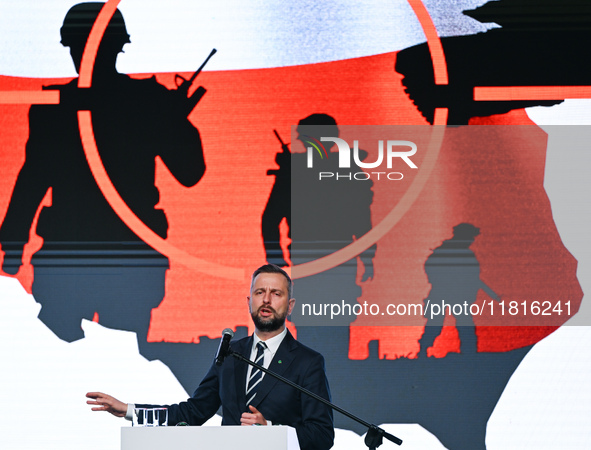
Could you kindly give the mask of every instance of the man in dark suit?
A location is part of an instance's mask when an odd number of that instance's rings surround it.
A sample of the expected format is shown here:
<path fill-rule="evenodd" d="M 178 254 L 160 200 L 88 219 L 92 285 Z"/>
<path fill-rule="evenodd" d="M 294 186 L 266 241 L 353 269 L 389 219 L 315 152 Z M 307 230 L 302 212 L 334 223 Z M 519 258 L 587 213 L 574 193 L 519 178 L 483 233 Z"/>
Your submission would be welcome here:
<path fill-rule="evenodd" d="M 230 357 L 221 366 L 213 365 L 191 398 L 184 402 L 167 406 L 169 424 L 174 425 L 180 422 L 186 422 L 191 425 L 202 425 L 222 407 L 222 425 L 287 425 L 295 427 L 301 450 L 326 450 L 332 447 L 334 439 L 332 409 L 320 402 L 236 359 Z M 247 299 L 251 316 L 255 325 L 255 334 L 232 344 L 233 350 L 249 358 L 330 401 L 330 392 L 324 368 L 324 358 L 318 353 L 295 340 L 285 326 L 285 320 L 294 308 L 293 283 L 287 273 L 277 266 L 269 264 L 256 269 L 252 277 L 250 295 Z M 140 405 L 126 404 L 108 395 L 98 392 L 87 393 L 88 404 L 97 405 L 91 410 L 111 412 L 114 416 L 131 418 L 134 407 L 155 407 L 155 405 Z"/>

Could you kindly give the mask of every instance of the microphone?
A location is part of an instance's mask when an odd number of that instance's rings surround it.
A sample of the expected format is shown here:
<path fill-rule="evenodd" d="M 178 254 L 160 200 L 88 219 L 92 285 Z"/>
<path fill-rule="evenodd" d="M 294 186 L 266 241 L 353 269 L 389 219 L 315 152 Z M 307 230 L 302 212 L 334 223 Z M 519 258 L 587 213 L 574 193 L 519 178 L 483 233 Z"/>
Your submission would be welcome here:
<path fill-rule="evenodd" d="M 230 341 L 234 335 L 233 329 L 227 328 L 222 331 L 222 336 L 218 350 L 215 357 L 215 364 L 218 366 L 222 365 L 225 358 L 228 354 L 230 349 Z"/>

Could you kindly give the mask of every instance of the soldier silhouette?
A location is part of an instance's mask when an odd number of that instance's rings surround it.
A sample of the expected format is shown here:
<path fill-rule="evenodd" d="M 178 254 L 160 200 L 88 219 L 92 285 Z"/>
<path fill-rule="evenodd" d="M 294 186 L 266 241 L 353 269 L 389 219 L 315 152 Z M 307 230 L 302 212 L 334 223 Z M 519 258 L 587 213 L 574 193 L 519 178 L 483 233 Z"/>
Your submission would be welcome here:
<path fill-rule="evenodd" d="M 433 344 L 435 339 L 441 332 L 446 313 L 451 309 L 456 321 L 456 326 L 460 339 L 462 353 L 475 353 L 477 349 L 477 341 L 474 322 L 470 313 L 470 305 L 476 301 L 478 292 L 481 288 L 492 298 L 498 300 L 498 295 L 480 279 L 480 268 L 479 263 L 473 251 L 469 248 L 480 233 L 480 229 L 469 223 L 461 223 L 453 228 L 453 237 L 443 242 L 427 259 L 424 266 L 429 282 L 432 286 L 428 299 L 431 305 L 435 304 L 442 305 L 443 300 L 449 307 L 445 307 L 445 312 L 433 316 L 431 307 L 424 312 L 428 320 L 425 326 L 425 330 L 420 340 L 420 355 L 426 356 L 428 347 Z M 461 314 L 454 313 L 454 304 L 456 313 L 462 310 Z"/>
<path fill-rule="evenodd" d="M 168 224 L 164 211 L 156 207 L 160 195 L 155 185 L 155 158 L 159 156 L 175 178 L 185 187 L 192 187 L 203 177 L 205 166 L 199 132 L 189 121 L 171 92 L 152 78 L 139 80 L 117 72 L 116 61 L 125 44 L 130 42 L 122 14 L 117 10 L 107 27 L 96 56 L 91 89 L 77 89 L 77 78 L 66 84 L 45 87 L 60 92 L 60 104 L 32 106 L 29 112 L 29 137 L 26 147 L 26 158 L 18 176 L 7 212 L 0 230 L 0 241 L 4 255 L 3 271 L 16 275 L 22 263 L 23 246 L 27 242 L 32 222 L 41 201 L 51 188 L 52 205 L 41 210 L 36 231 L 43 239 L 43 247 L 31 257 L 34 269 L 33 294 L 42 307 L 39 317 L 58 337 L 69 342 L 82 338 L 81 318 L 92 319 L 98 312 L 99 322 L 107 327 L 136 331 L 141 351 L 146 344 L 152 308 L 157 307 L 164 297 L 165 275 L 169 265 L 168 259 L 143 242 L 128 228 L 111 208 L 101 193 L 92 175 L 81 144 L 76 111 L 83 109 L 91 111 L 96 142 L 104 166 L 115 188 L 135 215 L 163 239 L 167 236 Z M 61 43 L 69 48 L 77 73 L 89 33 L 103 3 L 82 3 L 72 7 L 65 17 L 61 32 Z"/>
<path fill-rule="evenodd" d="M 276 176 L 272 190 L 262 217 L 262 234 L 268 262 L 287 266 L 280 244 L 279 224 L 285 219 L 288 226 L 288 236 L 291 240 L 292 226 L 292 205 L 298 214 L 303 214 L 301 221 L 297 217 L 298 243 L 324 241 L 330 248 L 324 249 L 328 254 L 351 243 L 354 235 L 357 239 L 371 229 L 370 207 L 373 195 L 371 191 L 373 184 L 370 180 L 365 180 L 361 183 L 349 182 L 343 178 L 337 183 L 326 180 L 318 181 L 319 170 L 334 171 L 338 170 L 338 156 L 315 161 L 316 170 L 312 171 L 306 168 L 306 154 L 290 154 L 288 147 L 282 143 L 283 151 L 275 156 L 279 169 L 267 172 Z M 311 115 L 299 121 L 297 131 L 299 140 L 303 142 L 307 137 L 339 137 L 339 130 L 334 118 L 329 115 L 320 113 Z M 365 266 L 363 281 L 373 277 L 373 258 L 375 251 L 375 246 L 360 255 Z M 334 146 L 334 142 L 323 142 L 328 153 Z M 368 156 L 367 151 L 359 150 L 361 161 Z M 309 215 L 314 208 L 318 210 L 314 220 L 310 220 L 313 216 Z M 339 215 L 344 220 L 339 222 Z M 292 169 L 292 161 L 296 162 Z M 323 204 L 322 199 L 328 202 Z"/>
<path fill-rule="evenodd" d="M 280 241 L 280 224 L 285 218 L 288 228 L 288 238 L 291 239 L 291 160 L 292 156 L 287 145 L 281 141 L 282 151 L 276 154 L 275 162 L 279 165 L 279 169 L 272 169 L 267 171 L 268 175 L 275 175 L 275 181 L 262 216 L 262 235 L 268 263 L 280 266 L 288 266 Z M 288 247 L 288 253 L 291 249 L 291 243 Z"/>
<path fill-rule="evenodd" d="M 314 169 L 307 168 L 307 154 L 282 152 L 276 157 L 281 169 L 275 172 L 276 180 L 263 215 L 262 230 L 268 261 L 278 263 L 284 261 L 279 242 L 279 223 L 286 218 L 292 243 L 289 248 L 290 258 L 294 265 L 317 259 L 332 253 L 348 245 L 371 229 L 371 215 L 370 208 L 373 196 L 371 180 L 325 179 L 319 180 L 319 172 L 338 172 L 338 154 L 330 151 L 334 143 L 324 141 L 327 157 L 314 159 Z M 357 282 L 357 258 L 353 259 L 317 275 L 294 281 L 297 295 L 309 304 L 332 303 L 355 305 L 362 291 Z M 298 139 L 304 143 L 311 138 L 319 140 L 323 137 L 339 137 L 339 130 L 334 118 L 326 114 L 313 114 L 299 121 L 297 129 Z M 296 325 L 348 325 L 355 317 L 350 314 L 344 314 L 331 320 L 324 315 L 305 316 L 297 306 L 292 313 L 292 319 Z M 359 255 L 364 268 L 362 282 L 373 277 L 373 257 L 376 251 L 374 246 Z M 361 149 L 360 156 L 362 160 L 369 154 Z"/>

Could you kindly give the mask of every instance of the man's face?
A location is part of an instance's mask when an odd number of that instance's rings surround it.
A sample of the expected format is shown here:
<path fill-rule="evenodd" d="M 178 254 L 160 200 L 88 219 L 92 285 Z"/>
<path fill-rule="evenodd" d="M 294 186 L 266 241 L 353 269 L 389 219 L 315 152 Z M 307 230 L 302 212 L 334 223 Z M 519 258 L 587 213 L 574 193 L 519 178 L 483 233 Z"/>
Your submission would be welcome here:
<path fill-rule="evenodd" d="M 286 279 L 282 274 L 276 273 L 261 273 L 255 279 L 251 289 L 251 293 L 248 298 L 250 314 L 258 331 L 269 332 L 275 331 L 283 327 L 286 318 L 291 312 L 295 303 L 295 299 L 290 299 L 288 293 L 288 283 Z"/>

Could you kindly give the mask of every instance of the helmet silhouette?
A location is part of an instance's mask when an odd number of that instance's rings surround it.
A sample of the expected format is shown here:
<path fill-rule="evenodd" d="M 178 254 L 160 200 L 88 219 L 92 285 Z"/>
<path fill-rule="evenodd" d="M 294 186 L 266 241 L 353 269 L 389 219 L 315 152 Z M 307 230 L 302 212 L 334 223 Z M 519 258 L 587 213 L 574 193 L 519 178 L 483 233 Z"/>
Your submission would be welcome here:
<path fill-rule="evenodd" d="M 309 135 L 318 138 L 322 136 L 339 137 L 339 130 L 334 118 L 326 114 L 316 113 L 318 114 L 313 114 L 299 121 L 297 129 L 298 134 L 303 135 Z"/>
<path fill-rule="evenodd" d="M 70 47 L 85 44 L 94 23 L 98 15 L 104 4 L 99 2 L 89 2 L 75 5 L 67 12 L 62 26 L 60 30 L 62 46 Z M 116 45 L 122 48 L 124 44 L 130 43 L 129 35 L 127 32 L 124 20 L 121 12 L 117 9 L 114 14 L 109 23 L 104 34 L 103 41 L 112 45 Z"/>
<path fill-rule="evenodd" d="M 469 223 L 461 223 L 453 228 L 454 238 L 457 239 L 472 240 L 480 234 L 480 229 L 477 227 Z"/>

